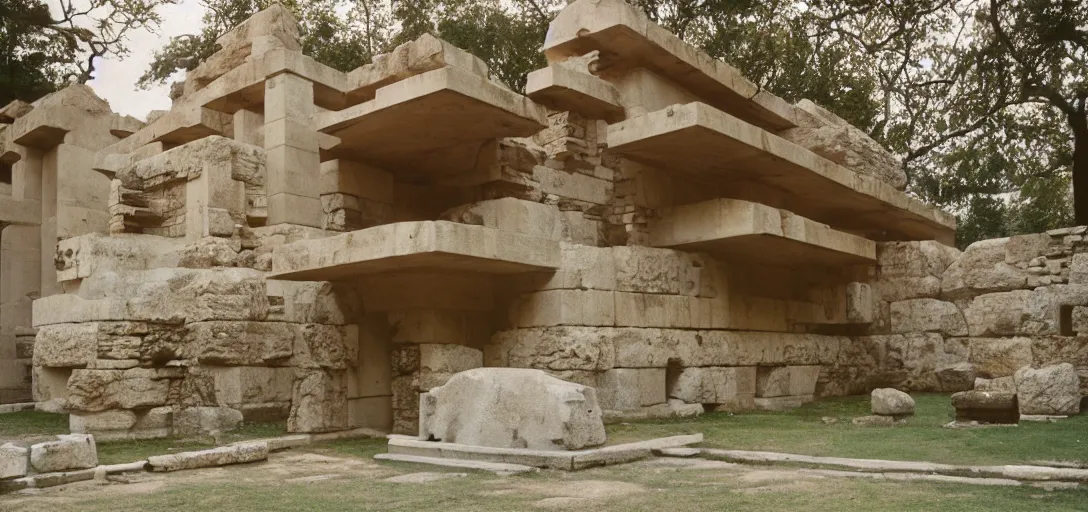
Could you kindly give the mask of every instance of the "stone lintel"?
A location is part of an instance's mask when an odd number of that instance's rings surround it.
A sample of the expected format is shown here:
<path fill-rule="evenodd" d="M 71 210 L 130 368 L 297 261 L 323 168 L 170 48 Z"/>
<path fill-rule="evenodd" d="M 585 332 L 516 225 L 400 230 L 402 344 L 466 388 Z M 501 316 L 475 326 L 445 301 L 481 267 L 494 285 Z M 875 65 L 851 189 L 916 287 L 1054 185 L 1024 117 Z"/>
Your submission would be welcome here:
<path fill-rule="evenodd" d="M 497 274 L 539 271 L 558 268 L 560 256 L 559 242 L 480 226 L 440 221 L 417 221 L 388 224 L 327 238 L 297 242 L 276 248 L 273 254 L 273 279 L 312 281 L 344 280 L 372 274 L 401 271 L 411 268 Z"/>
<path fill-rule="evenodd" d="M 528 75 L 525 94 L 538 103 L 559 111 L 574 111 L 590 119 L 602 119 L 609 122 L 615 122 L 624 119 L 624 109 L 620 102 L 618 93 L 613 85 L 593 75 L 577 72 L 562 66 L 551 66 L 532 72 Z"/>
<path fill-rule="evenodd" d="M 650 242 L 651 246 L 706 252 L 727 260 L 757 261 L 761 263 L 787 265 L 803 264 L 832 266 L 873 263 L 876 258 L 875 242 L 858 236 L 834 230 L 827 226 L 782 210 L 747 201 L 732 199 L 717 199 L 661 210 L 661 217 L 650 222 Z"/>
<path fill-rule="evenodd" d="M 879 240 L 936 240 L 950 244 L 955 228 L 955 217 L 905 194 L 875 178 L 859 175 L 810 151 L 703 103 L 676 105 L 609 126 L 608 143 L 610 150 L 668 172 L 682 172 L 729 185 L 739 193 L 747 184 L 758 184 L 777 195 L 775 205 L 839 229 L 865 232 L 868 237 Z"/>

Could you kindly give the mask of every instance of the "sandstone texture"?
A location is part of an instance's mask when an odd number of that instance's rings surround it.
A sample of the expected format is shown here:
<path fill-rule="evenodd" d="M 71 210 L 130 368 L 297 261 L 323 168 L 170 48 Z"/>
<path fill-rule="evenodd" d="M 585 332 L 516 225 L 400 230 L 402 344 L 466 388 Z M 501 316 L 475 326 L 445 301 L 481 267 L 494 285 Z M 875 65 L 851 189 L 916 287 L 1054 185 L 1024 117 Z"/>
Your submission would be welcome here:
<path fill-rule="evenodd" d="M 1079 413 L 1081 404 L 1080 381 L 1074 367 L 1069 362 L 1037 369 L 1025 367 L 1017 371 L 1014 377 L 1020 413 L 1030 415 L 1074 415 Z"/>
<path fill-rule="evenodd" d="M 420 438 L 470 445 L 545 450 L 575 450 L 603 444 L 606 439 L 595 389 L 557 379 L 537 370 L 521 369 L 482 368 L 455 374 L 447 383 L 424 394 L 421 399 Z"/>
<path fill-rule="evenodd" d="M 82 434 L 70 434 L 66 435 L 58 435 L 56 440 L 32 445 L 30 449 L 30 465 L 36 472 L 45 473 L 92 468 L 98 465 L 98 460 L 96 446 L 93 436 Z"/>

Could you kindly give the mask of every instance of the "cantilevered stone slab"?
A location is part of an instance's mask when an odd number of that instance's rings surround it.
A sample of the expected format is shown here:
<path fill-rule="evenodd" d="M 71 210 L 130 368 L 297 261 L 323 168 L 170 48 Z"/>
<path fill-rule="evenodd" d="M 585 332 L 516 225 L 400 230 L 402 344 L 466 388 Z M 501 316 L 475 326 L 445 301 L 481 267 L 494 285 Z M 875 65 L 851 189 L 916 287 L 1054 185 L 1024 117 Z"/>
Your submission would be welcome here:
<path fill-rule="evenodd" d="M 320 131 L 341 138 L 341 143 L 330 150 L 332 154 L 367 162 L 395 172 L 403 180 L 428 180 L 436 177 L 468 171 L 476 166 L 481 146 L 494 138 L 529 136 L 546 126 L 544 109 L 521 95 L 501 87 L 483 77 L 455 67 L 446 67 L 414 76 L 379 89 L 375 99 L 340 111 L 328 112 L 315 117 L 315 127 Z"/>
<path fill-rule="evenodd" d="M 912 198 L 875 178 L 859 175 L 810 151 L 703 103 L 695 103 L 676 105 L 609 126 L 608 141 L 610 150 L 669 172 L 686 173 L 728 185 L 728 189 L 739 194 L 754 183 L 780 197 L 782 204 L 772 204 L 839 229 L 860 231 L 877 240 L 936 240 L 951 243 L 955 222 L 952 216 Z"/>
<path fill-rule="evenodd" d="M 0 224 L 40 225 L 41 221 L 41 205 L 38 201 L 20 200 L 16 200 L 10 196 L 0 195 Z"/>
<path fill-rule="evenodd" d="M 312 281 L 342 280 L 365 275 L 409 269 L 449 270 L 499 274 L 538 271 L 558 268 L 560 251 L 557 241 L 479 226 L 440 221 L 417 221 L 389 224 L 352 232 L 328 238 L 301 241 L 276 248 L 273 254 L 273 279 Z"/>
<path fill-rule="evenodd" d="M 622 120 L 624 115 L 624 109 L 620 102 L 618 93 L 613 85 L 593 75 L 578 72 L 562 66 L 551 66 L 528 73 L 525 93 L 536 102 L 557 110 L 577 112 L 591 119 L 601 119 L 611 122 Z"/>
<path fill-rule="evenodd" d="M 603 78 L 631 67 L 645 67 L 667 77 L 709 103 L 749 122 L 773 131 L 797 126 L 795 109 L 786 101 L 762 90 L 733 67 L 706 54 L 649 20 L 634 7 L 621 0 L 578 0 L 565 7 L 550 24 L 543 51 L 552 65 L 571 56 L 583 55 L 594 50 L 601 51 L 600 74 Z"/>
<path fill-rule="evenodd" d="M 650 222 L 650 246 L 706 252 L 727 260 L 757 261 L 762 263 L 783 265 L 810 264 L 831 266 L 869 263 L 875 261 L 875 242 L 867 239 L 839 231 L 797 215 L 760 204 L 736 199 L 717 199 L 694 204 L 679 206 L 663 210 L 659 218 Z"/>

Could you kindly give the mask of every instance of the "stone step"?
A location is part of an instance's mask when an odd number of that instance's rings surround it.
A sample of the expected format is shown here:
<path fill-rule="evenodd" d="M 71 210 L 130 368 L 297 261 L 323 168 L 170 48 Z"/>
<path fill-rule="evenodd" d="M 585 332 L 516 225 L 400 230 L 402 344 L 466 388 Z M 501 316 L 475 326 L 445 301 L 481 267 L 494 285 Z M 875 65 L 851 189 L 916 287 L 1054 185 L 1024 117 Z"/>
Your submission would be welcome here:
<path fill-rule="evenodd" d="M 452 459 L 388 453 L 375 455 L 375 459 L 382 460 L 433 465 L 443 467 L 491 472 L 500 475 L 522 474 L 537 471 L 537 468 L 518 464 Z"/>

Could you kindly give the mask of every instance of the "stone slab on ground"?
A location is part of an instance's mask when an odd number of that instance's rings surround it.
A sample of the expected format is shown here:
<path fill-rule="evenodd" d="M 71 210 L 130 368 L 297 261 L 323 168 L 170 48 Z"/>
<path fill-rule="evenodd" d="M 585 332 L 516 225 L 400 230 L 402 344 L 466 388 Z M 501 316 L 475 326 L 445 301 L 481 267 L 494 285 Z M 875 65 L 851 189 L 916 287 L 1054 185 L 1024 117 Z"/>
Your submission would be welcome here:
<path fill-rule="evenodd" d="M 981 423 L 1012 424 L 1018 423 L 1020 415 L 1017 404 L 1017 394 L 1010 392 L 1001 392 L 973 390 L 954 393 L 951 398 L 952 404 L 956 411 L 956 422 L 964 423 L 974 421 Z"/>
<path fill-rule="evenodd" d="M 539 470 L 535 467 L 517 464 L 478 461 L 459 459 L 450 459 L 435 457 L 429 457 L 399 454 L 378 454 L 373 457 L 378 460 L 384 460 L 425 464 L 451 468 L 466 469 L 489 472 L 501 475 L 522 474 Z"/>
<path fill-rule="evenodd" d="M 268 443 L 260 442 L 246 442 L 207 450 L 194 451 L 160 456 L 148 457 L 148 464 L 153 472 L 166 472 L 262 461 L 267 459 L 269 451 Z"/>
<path fill-rule="evenodd" d="M 388 446 L 389 454 L 408 455 L 433 458 L 467 460 L 513 464 L 552 469 L 567 470 L 578 470 L 597 466 L 619 464 L 647 458 L 656 450 L 680 447 L 703 442 L 703 434 L 694 434 L 669 437 L 586 450 L 572 451 L 551 451 L 514 448 L 502 448 L 466 445 L 439 442 L 423 441 L 405 436 L 390 436 Z"/>
<path fill-rule="evenodd" d="M 29 449 L 11 443 L 7 443 L 0 446 L 0 480 L 24 477 L 27 475 L 29 467 Z"/>
<path fill-rule="evenodd" d="M 63 434 L 57 436 L 57 440 L 31 445 L 30 463 L 34 470 L 40 473 L 48 473 L 92 468 L 98 465 L 98 460 L 95 442 L 93 436 L 84 434 Z"/>

